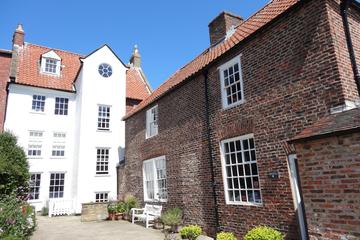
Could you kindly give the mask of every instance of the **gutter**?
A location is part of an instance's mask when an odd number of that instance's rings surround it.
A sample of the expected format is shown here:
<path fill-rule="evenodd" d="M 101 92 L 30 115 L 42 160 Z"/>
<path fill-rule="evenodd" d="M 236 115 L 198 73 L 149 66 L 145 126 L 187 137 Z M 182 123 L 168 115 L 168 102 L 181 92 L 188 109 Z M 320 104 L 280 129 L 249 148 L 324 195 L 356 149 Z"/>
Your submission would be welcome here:
<path fill-rule="evenodd" d="M 208 81 L 208 73 L 206 70 L 203 75 L 204 75 L 204 80 L 205 108 L 205 115 L 206 131 L 206 135 L 208 144 L 209 158 L 209 162 L 211 170 L 211 182 L 213 194 L 214 206 L 215 214 L 216 232 L 220 232 L 219 215 L 218 208 L 218 204 L 216 192 L 215 172 L 214 165 L 213 151 L 211 143 L 211 133 L 210 120 L 209 99 L 208 88 L 209 90 Z"/>
<path fill-rule="evenodd" d="M 356 83 L 359 96 L 360 96 L 360 76 L 356 61 L 355 52 L 353 46 L 348 18 L 348 11 L 351 0 L 342 0 L 340 4 L 340 13 L 342 18 L 345 35 L 347 45 L 348 49 L 353 72 L 355 81 Z"/>

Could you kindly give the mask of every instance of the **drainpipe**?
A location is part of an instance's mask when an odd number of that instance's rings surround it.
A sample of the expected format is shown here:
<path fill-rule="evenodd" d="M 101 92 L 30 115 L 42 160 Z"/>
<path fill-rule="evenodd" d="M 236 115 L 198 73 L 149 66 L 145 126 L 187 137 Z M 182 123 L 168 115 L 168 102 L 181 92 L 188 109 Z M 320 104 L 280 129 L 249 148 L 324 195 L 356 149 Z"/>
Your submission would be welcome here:
<path fill-rule="evenodd" d="M 209 104 L 208 83 L 208 74 L 207 70 L 204 74 L 204 82 L 205 88 L 204 86 L 205 92 L 204 91 L 205 97 L 205 112 L 206 132 L 208 145 L 209 157 L 209 162 L 211 170 L 211 179 L 213 194 L 214 206 L 215 214 L 216 232 L 219 232 L 220 229 L 219 222 L 218 204 L 216 192 L 215 174 L 214 165 L 213 160 L 214 162 L 213 155 L 213 150 L 211 144 L 211 136 L 210 117 Z"/>
<path fill-rule="evenodd" d="M 345 35 L 346 40 L 348 49 L 353 72 L 355 81 L 356 83 L 359 96 L 360 96 L 360 76 L 359 71 L 357 67 L 356 59 L 352 41 L 351 36 L 350 28 L 348 20 L 348 11 L 349 5 L 351 0 L 342 0 L 340 4 L 340 11 L 343 23 Z"/>

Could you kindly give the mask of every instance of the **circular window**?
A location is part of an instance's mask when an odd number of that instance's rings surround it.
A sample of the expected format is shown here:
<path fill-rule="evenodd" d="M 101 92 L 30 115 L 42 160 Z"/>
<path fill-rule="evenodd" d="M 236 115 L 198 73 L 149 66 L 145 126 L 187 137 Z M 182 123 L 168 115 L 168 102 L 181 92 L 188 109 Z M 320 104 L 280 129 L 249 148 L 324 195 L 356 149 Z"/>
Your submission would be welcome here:
<path fill-rule="evenodd" d="M 98 70 L 99 74 L 104 77 L 106 78 L 111 76 L 112 74 L 112 68 L 109 64 L 103 63 L 104 64 L 100 64 Z"/>

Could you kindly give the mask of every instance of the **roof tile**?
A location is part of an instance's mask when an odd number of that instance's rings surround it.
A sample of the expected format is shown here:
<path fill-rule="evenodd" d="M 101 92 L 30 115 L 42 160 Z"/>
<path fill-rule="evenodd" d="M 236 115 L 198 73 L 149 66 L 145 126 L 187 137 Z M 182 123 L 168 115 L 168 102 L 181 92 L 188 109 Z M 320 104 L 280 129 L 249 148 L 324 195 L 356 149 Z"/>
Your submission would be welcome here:
<path fill-rule="evenodd" d="M 145 108 L 159 98 L 168 92 L 180 83 L 204 68 L 210 63 L 247 37 L 272 20 L 289 8 L 299 1 L 297 0 L 273 0 L 237 27 L 234 35 L 229 39 L 203 52 L 189 63 L 179 70 L 175 72 L 172 76 L 161 85 L 147 98 L 143 101 L 135 108 L 124 117 L 124 119 L 128 118 L 137 112 Z"/>

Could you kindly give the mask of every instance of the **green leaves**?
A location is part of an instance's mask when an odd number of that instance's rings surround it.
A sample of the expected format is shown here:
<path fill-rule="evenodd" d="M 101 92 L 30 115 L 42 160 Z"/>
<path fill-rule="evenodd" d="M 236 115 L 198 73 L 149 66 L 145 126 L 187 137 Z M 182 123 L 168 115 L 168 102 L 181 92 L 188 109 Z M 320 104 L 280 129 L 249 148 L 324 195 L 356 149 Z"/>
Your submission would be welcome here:
<path fill-rule="evenodd" d="M 17 141 L 16 137 L 9 133 L 5 132 L 5 133 L 0 134 L 0 196 L 8 196 L 14 193 L 18 195 L 24 195 L 27 191 L 28 183 L 30 176 L 29 171 L 29 167 L 25 153 L 22 148 L 17 145 Z"/>
<path fill-rule="evenodd" d="M 252 229 L 245 235 L 244 240 L 283 240 L 284 238 L 283 234 L 280 232 L 272 228 L 264 226 L 260 226 Z"/>

